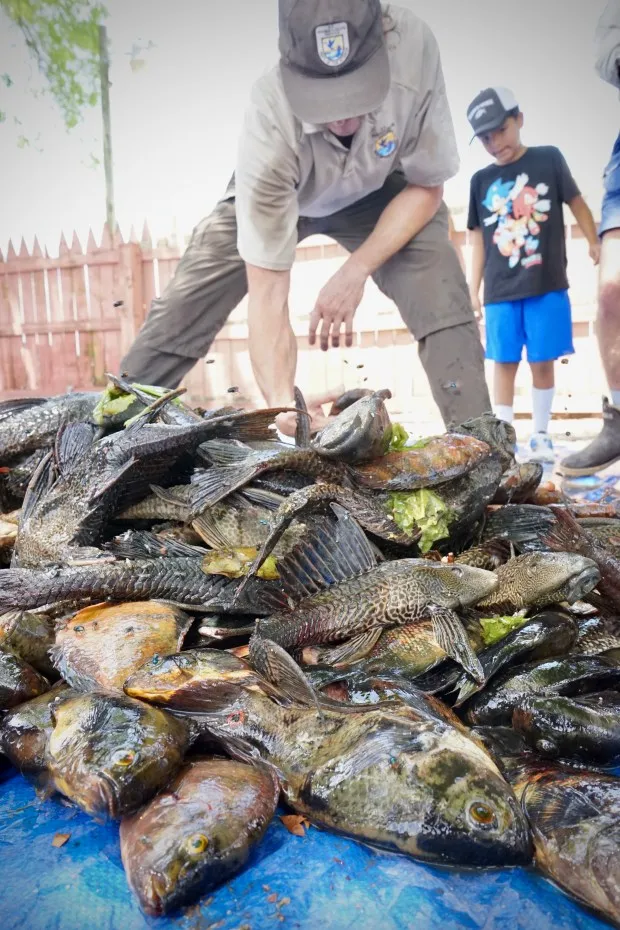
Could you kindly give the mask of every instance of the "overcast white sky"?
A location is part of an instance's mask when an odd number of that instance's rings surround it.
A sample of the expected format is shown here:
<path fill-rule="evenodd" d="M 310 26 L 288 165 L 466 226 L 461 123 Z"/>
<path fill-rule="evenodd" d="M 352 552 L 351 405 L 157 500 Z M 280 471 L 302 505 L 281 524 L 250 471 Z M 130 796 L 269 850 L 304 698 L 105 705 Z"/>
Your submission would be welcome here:
<path fill-rule="evenodd" d="M 186 232 L 213 206 L 232 172 L 241 117 L 252 81 L 277 60 L 277 0 L 107 0 L 112 48 L 111 95 L 117 214 L 124 233 L 147 218 L 155 237 L 169 234 L 175 220 L 179 231 Z M 525 0 L 511 5 L 494 0 L 400 0 L 429 23 L 438 38 L 462 159 L 461 174 L 447 185 L 447 201 L 455 208 L 467 202 L 469 176 L 488 161 L 478 142 L 469 147 L 469 128 L 464 115 L 468 102 L 483 87 L 493 83 L 512 86 L 526 116 L 525 141 L 531 144 L 556 144 L 562 149 L 581 188 L 597 213 L 601 190 L 600 177 L 620 125 L 620 102 L 614 89 L 600 82 L 593 69 L 593 34 L 604 0 Z M 90 165 L 90 153 L 100 156 L 101 136 L 99 111 L 92 111 L 77 129 L 67 134 L 49 98 L 34 99 L 22 89 L 25 84 L 36 86 L 36 75 L 19 37 L 5 29 L 0 22 L 0 71 L 9 73 L 17 83 L 2 98 L 24 125 L 0 124 L 0 247 L 4 251 L 9 237 L 30 243 L 35 232 L 55 255 L 61 229 L 69 233 L 75 228 L 82 239 L 92 224 L 98 237 L 105 215 L 103 171 Z M 154 47 L 140 55 L 146 63 L 140 70 L 131 67 L 130 49 L 152 41 Z M 19 132 L 39 142 L 20 150 L 14 143 Z"/>

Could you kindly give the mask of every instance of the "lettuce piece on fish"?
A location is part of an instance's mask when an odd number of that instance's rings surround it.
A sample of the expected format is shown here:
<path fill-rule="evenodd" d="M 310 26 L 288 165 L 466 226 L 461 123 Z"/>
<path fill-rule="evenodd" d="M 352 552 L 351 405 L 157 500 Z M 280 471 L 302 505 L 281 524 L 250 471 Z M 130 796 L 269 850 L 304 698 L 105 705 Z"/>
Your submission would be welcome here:
<path fill-rule="evenodd" d="M 482 638 L 485 646 L 490 646 L 504 638 L 510 632 L 521 627 L 527 622 L 528 618 L 521 614 L 517 614 L 509 616 L 498 616 L 480 619 L 480 623 L 482 632 Z"/>
<path fill-rule="evenodd" d="M 105 425 L 110 419 L 120 416 L 128 411 L 131 406 L 137 402 L 134 395 L 123 391 L 110 382 L 103 391 L 94 409 L 92 417 L 95 424 L 101 426 Z M 164 395 L 168 390 L 156 386 L 133 383 L 132 386 L 155 399 Z M 172 402 L 179 402 L 176 398 Z"/>
<path fill-rule="evenodd" d="M 388 495 L 387 507 L 389 513 L 400 528 L 409 532 L 417 527 L 423 532 L 418 543 L 421 552 L 425 553 L 429 551 L 437 541 L 446 538 L 449 534 L 449 525 L 454 518 L 450 510 L 438 495 L 428 488 L 405 492 L 393 492 Z"/>
<path fill-rule="evenodd" d="M 409 440 L 409 434 L 400 423 L 393 423 L 391 426 L 391 435 L 387 452 L 399 452 L 405 449 Z"/>
<path fill-rule="evenodd" d="M 202 571 L 207 574 L 223 575 L 230 578 L 238 578 L 244 576 L 248 573 L 249 568 L 257 557 L 258 551 L 256 547 L 239 547 L 227 550 L 214 550 L 206 554 L 202 561 Z M 266 580 L 277 580 L 279 576 L 276 558 L 269 554 L 256 573 L 257 577 Z"/>

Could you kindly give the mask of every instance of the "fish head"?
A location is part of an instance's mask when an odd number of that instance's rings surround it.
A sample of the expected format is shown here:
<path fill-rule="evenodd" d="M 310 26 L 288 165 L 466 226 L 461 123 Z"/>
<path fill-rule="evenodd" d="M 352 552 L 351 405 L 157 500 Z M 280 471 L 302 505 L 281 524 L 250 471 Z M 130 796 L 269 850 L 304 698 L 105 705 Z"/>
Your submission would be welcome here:
<path fill-rule="evenodd" d="M 431 788 L 433 801 L 419 842 L 420 850 L 435 861 L 483 867 L 517 865 L 526 865 L 532 858 L 532 847 L 527 821 L 512 789 L 501 775 L 487 753 L 475 743 L 454 731 L 446 740 L 439 751 L 428 753 L 418 767 L 418 778 Z"/>
<path fill-rule="evenodd" d="M 581 599 L 595 588 L 600 579 L 600 572 L 595 561 L 575 553 L 563 552 L 536 551 L 519 556 L 498 570 L 510 576 L 514 571 L 514 583 L 525 605 L 529 604 L 539 606 L 566 601 L 570 603 Z"/>
<path fill-rule="evenodd" d="M 51 711 L 54 727 L 48 743 L 48 754 L 56 788 L 96 819 L 117 818 L 136 809 L 166 780 L 179 763 L 188 742 L 188 732 L 185 724 L 149 706 L 125 697 L 100 693 L 92 693 L 63 701 Z"/>
<path fill-rule="evenodd" d="M 256 682 L 257 676 L 246 662 L 223 650 L 211 649 L 196 649 L 167 656 L 155 655 L 128 678 L 124 685 L 125 693 L 136 698 L 181 709 L 202 709 L 211 698 L 217 702 L 219 696 L 226 697 L 232 689 L 235 693 L 245 685 L 250 686 Z"/>
<path fill-rule="evenodd" d="M 174 834 L 164 830 L 143 835 L 140 840 L 144 845 L 144 868 L 133 869 L 132 883 L 136 888 L 142 909 L 151 916 L 160 916 L 183 903 L 187 896 L 187 892 L 196 886 L 209 861 L 217 857 L 209 836 L 198 827 L 181 822 Z M 172 795 L 170 803 L 175 803 Z"/>
<path fill-rule="evenodd" d="M 438 606 L 454 610 L 474 604 L 492 594 L 497 588 L 499 583 L 496 573 L 471 566 L 454 563 L 450 564 L 430 562 L 416 571 L 422 576 L 428 579 L 427 587 L 429 596 Z"/>
<path fill-rule="evenodd" d="M 317 452 L 330 458 L 338 458 L 351 463 L 366 461 L 384 454 L 389 446 L 391 435 L 391 425 L 389 416 L 383 400 L 392 394 L 388 391 L 379 391 L 360 398 L 349 405 L 328 422 L 312 441 L 311 445 Z"/>

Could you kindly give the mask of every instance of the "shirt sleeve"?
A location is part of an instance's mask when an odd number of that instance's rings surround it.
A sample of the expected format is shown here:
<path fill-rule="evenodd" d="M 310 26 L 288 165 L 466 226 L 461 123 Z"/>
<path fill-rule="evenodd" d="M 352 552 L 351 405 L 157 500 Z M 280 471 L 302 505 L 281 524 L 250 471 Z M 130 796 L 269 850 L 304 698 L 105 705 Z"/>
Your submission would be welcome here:
<path fill-rule="evenodd" d="M 564 203 L 570 203 L 575 197 L 579 196 L 581 192 L 571 173 L 565 158 L 559 149 L 554 149 L 554 154 L 556 165 L 556 170 L 559 196 Z"/>
<path fill-rule="evenodd" d="M 430 187 L 441 185 L 458 173 L 460 163 L 451 113 L 448 101 L 438 45 L 431 29 L 424 25 L 423 66 L 420 71 L 424 77 L 408 121 L 400 149 L 400 164 L 409 184 Z"/>
<path fill-rule="evenodd" d="M 470 187 L 470 193 L 468 215 L 467 227 L 470 231 L 481 227 L 480 216 L 478 206 L 477 191 L 478 187 L 476 174 L 471 178 Z"/>
<path fill-rule="evenodd" d="M 297 239 L 298 207 L 296 188 L 299 178 L 299 166 L 294 144 L 293 130 L 286 123 L 287 116 L 279 111 L 277 94 L 264 93 L 256 84 L 244 118 L 239 144 L 235 175 L 235 192 L 238 233 L 237 240 L 239 255 L 247 263 L 271 270 L 289 270 L 294 262 Z"/>
<path fill-rule="evenodd" d="M 600 77 L 605 81 L 620 89 L 620 76 L 619 72 L 620 52 L 620 0 L 608 0 L 597 26 L 595 35 L 596 51 L 596 69 Z"/>

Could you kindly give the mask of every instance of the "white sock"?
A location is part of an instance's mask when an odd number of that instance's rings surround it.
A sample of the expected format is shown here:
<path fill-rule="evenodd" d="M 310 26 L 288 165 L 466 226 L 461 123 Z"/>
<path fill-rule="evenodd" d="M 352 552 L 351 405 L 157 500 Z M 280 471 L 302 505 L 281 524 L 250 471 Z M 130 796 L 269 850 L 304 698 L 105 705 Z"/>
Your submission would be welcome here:
<path fill-rule="evenodd" d="M 512 406 L 497 404 L 495 406 L 495 416 L 499 419 L 511 424 L 513 423 L 514 415 Z"/>
<path fill-rule="evenodd" d="M 620 390 L 610 389 L 611 398 L 613 406 L 620 407 Z"/>
<path fill-rule="evenodd" d="M 555 391 L 555 388 L 545 389 L 538 389 L 533 386 L 532 391 L 533 415 L 533 429 L 534 433 L 546 433 L 548 428 Z"/>

